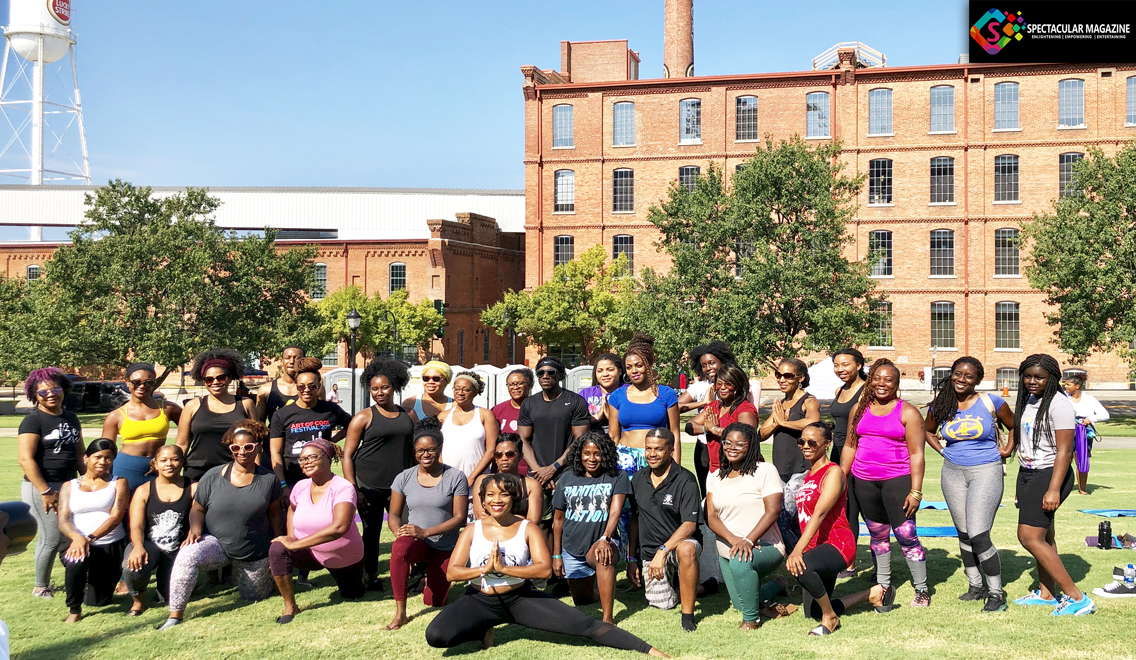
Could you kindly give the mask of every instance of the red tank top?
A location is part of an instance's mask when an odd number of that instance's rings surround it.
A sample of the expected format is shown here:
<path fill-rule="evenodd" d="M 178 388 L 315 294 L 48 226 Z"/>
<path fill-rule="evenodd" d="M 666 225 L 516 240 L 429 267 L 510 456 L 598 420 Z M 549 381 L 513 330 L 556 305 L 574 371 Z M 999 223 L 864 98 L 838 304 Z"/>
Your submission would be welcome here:
<path fill-rule="evenodd" d="M 846 499 L 847 493 L 845 488 L 827 514 L 805 551 L 826 543 L 834 546 L 847 563 L 851 563 L 855 556 L 855 539 L 846 516 Z M 831 463 L 814 473 L 808 473 L 796 495 L 800 528 L 804 530 L 811 518 L 821 493 L 821 483 L 830 469 L 840 469 L 836 463 Z"/>
<path fill-rule="evenodd" d="M 738 421 L 741 414 L 748 412 L 757 417 L 758 412 L 754 404 L 747 400 L 741 402 L 733 411 L 721 412 L 721 402 L 716 399 L 708 404 L 707 408 L 713 411 L 718 417 L 718 426 L 723 430 L 731 424 Z M 706 433 L 710 473 L 717 473 L 720 467 L 720 448 L 721 438 L 708 432 Z"/>

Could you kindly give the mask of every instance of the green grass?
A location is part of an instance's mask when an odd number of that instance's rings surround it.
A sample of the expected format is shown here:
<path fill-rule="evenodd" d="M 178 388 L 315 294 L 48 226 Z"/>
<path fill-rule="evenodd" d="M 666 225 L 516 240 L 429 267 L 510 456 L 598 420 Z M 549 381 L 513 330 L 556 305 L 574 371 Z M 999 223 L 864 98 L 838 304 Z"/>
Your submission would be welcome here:
<path fill-rule="evenodd" d="M 1136 416 L 1113 416 L 1109 421 L 1095 424 L 1098 433 L 1106 437 L 1110 436 L 1129 437 L 1136 437 Z"/>
<path fill-rule="evenodd" d="M 934 602 L 926 611 L 905 607 L 913 595 L 907 570 L 897 548 L 893 548 L 899 608 L 886 616 L 860 608 L 845 615 L 841 631 L 829 639 L 807 639 L 804 633 L 813 626 L 798 613 L 746 634 L 736 628 L 741 616 L 732 610 L 725 592 L 698 602 L 699 630 L 691 635 L 680 631 L 678 612 L 648 609 L 641 593 L 617 595 L 616 620 L 622 626 L 673 655 L 686 658 L 848 658 L 1109 658 L 1134 657 L 1128 631 L 1136 614 L 1136 601 L 1102 601 L 1095 616 L 1053 620 L 1048 609 L 1012 607 L 1005 614 L 983 615 L 980 605 L 955 600 L 966 588 L 955 539 L 925 539 Z M 245 657 L 282 658 L 385 658 L 405 660 L 477 653 L 473 643 L 445 653 L 426 646 L 423 633 L 434 612 L 423 608 L 420 595 L 409 600 L 412 622 L 395 634 L 381 630 L 394 613 L 389 594 L 370 595 L 362 602 L 341 604 L 325 571 L 312 575 L 317 588 L 297 594 L 305 611 L 287 628 L 273 623 L 282 605 L 278 596 L 253 605 L 240 601 L 232 587 L 197 594 L 188 607 L 186 624 L 163 634 L 154 630 L 165 618 L 165 610 L 156 607 L 137 619 L 123 617 L 129 598 L 119 598 L 113 607 L 85 609 L 85 620 L 74 626 L 61 623 L 67 612 L 61 595 L 51 600 L 32 599 L 32 555 L 28 552 L 7 559 L 0 570 L 0 615 L 11 628 L 13 657 L 21 660 L 175 658 L 196 660 Z M 1084 547 L 1084 536 L 1095 534 L 1099 518 L 1079 513 L 1074 509 L 1132 506 L 1134 487 L 1130 477 L 1136 450 L 1107 449 L 1107 444 L 1094 452 L 1091 497 L 1071 496 L 1058 514 L 1058 540 L 1066 564 L 1079 585 L 1086 590 L 1109 583 L 1113 566 L 1136 557 L 1129 551 L 1103 551 Z M 507 658 L 613 658 L 622 654 L 583 641 L 506 626 L 497 630 L 497 647 L 474 656 L 487 660 Z M 1011 468 L 1006 496 L 993 535 L 1001 551 L 1004 578 L 1010 598 L 1020 596 L 1034 585 L 1033 561 L 1016 542 L 1012 484 L 1016 470 Z M 15 459 L 14 439 L 0 439 L 0 501 L 18 499 L 20 474 Z M 924 490 L 928 499 L 942 500 L 938 481 L 940 458 L 931 455 Z M 948 512 L 922 512 L 918 518 L 922 525 L 951 525 Z M 864 577 L 838 583 L 837 595 L 867 588 Z M 1115 532 L 1136 531 L 1136 524 L 1114 519 Z M 865 543 L 860 543 L 859 562 L 870 563 Z M 54 581 L 62 583 L 63 569 L 57 564 Z M 598 617 L 597 606 L 583 609 Z M 450 598 L 456 598 L 461 587 L 455 586 Z"/>
<path fill-rule="evenodd" d="M 83 436 L 89 439 L 96 438 L 108 413 L 84 413 L 78 415 L 79 420 L 85 431 Z M 0 429 L 18 429 L 25 415 L 0 415 Z"/>

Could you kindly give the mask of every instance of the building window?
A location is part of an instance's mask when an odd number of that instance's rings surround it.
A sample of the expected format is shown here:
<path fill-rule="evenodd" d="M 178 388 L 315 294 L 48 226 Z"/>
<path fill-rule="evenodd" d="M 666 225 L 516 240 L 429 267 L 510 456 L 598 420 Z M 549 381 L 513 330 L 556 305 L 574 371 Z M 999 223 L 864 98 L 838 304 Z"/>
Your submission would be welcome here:
<path fill-rule="evenodd" d="M 613 105 L 613 146 L 633 146 L 635 142 L 635 104 L 631 102 L 618 102 Z"/>
<path fill-rule="evenodd" d="M 553 148 L 562 147 L 566 148 L 574 146 L 573 106 L 565 104 L 553 106 Z"/>
<path fill-rule="evenodd" d="M 930 276 L 955 276 L 954 239 L 954 230 L 938 229 L 930 232 Z"/>
<path fill-rule="evenodd" d="M 735 277 L 740 278 L 744 276 L 744 261 L 753 255 L 754 251 L 753 243 L 750 241 L 742 241 L 735 244 Z"/>
<path fill-rule="evenodd" d="M 874 89 L 869 91 L 869 124 L 868 135 L 892 134 L 892 89 Z"/>
<path fill-rule="evenodd" d="M 567 235 L 554 236 L 554 267 L 569 263 L 574 257 L 574 237 Z"/>
<path fill-rule="evenodd" d="M 1019 157 L 1014 155 L 1001 155 L 995 157 L 995 196 L 994 201 L 1019 201 Z"/>
<path fill-rule="evenodd" d="M 41 276 L 41 266 L 37 265 L 29 265 L 26 270 L 26 278 L 28 282 L 31 282 L 39 280 Z"/>
<path fill-rule="evenodd" d="M 871 346 L 878 347 L 893 347 L 894 343 L 893 326 L 893 308 L 891 302 L 880 302 L 873 306 L 872 311 L 875 316 L 875 322 L 876 335 Z"/>
<path fill-rule="evenodd" d="M 483 339 L 483 363 L 487 364 L 491 363 L 491 341 L 490 330 L 487 328 L 482 329 Z"/>
<path fill-rule="evenodd" d="M 995 230 L 995 275 L 1012 276 L 1020 276 L 1020 263 L 1019 230 L 1011 228 L 1003 228 Z"/>
<path fill-rule="evenodd" d="M 930 91 L 930 132 L 954 132 L 955 128 L 954 119 L 954 87 L 947 85 L 933 86 Z"/>
<path fill-rule="evenodd" d="M 632 212 L 634 209 L 634 171 L 631 169 L 616 169 L 613 173 L 613 212 Z"/>
<path fill-rule="evenodd" d="M 570 170 L 559 170 L 554 173 L 554 212 L 574 212 L 574 171 Z"/>
<path fill-rule="evenodd" d="M 700 167 L 696 166 L 684 166 L 679 169 L 679 184 L 689 192 L 693 192 L 696 186 L 698 178 L 700 174 Z"/>
<path fill-rule="evenodd" d="M 748 140 L 758 140 L 760 136 L 758 132 L 758 96 L 741 96 L 736 99 L 736 132 L 735 139 L 739 141 Z"/>
<path fill-rule="evenodd" d="M 994 85 L 995 97 L 995 117 L 994 130 L 1012 130 L 1020 128 L 1019 117 L 1019 88 L 1018 83 L 1010 82 L 1005 82 Z"/>
<path fill-rule="evenodd" d="M 634 256 L 634 240 L 632 235 L 617 235 L 613 237 L 613 247 L 612 254 L 613 260 L 617 258 L 622 254 L 626 254 L 628 268 L 628 272 L 634 274 L 634 268 L 633 260 Z"/>
<path fill-rule="evenodd" d="M 871 271 L 871 277 L 887 277 L 893 275 L 892 263 L 893 251 L 893 235 L 891 231 L 885 230 L 877 230 L 869 232 L 869 258 L 875 258 Z"/>
<path fill-rule="evenodd" d="M 680 144 L 701 144 L 701 103 L 700 99 L 685 99 L 680 102 Z"/>
<path fill-rule="evenodd" d="M 1126 124 L 1131 125 L 1136 125 L 1136 76 L 1127 77 L 1126 84 Z"/>
<path fill-rule="evenodd" d="M 464 365 L 465 362 L 464 357 L 464 329 L 458 330 L 457 339 L 457 365 Z"/>
<path fill-rule="evenodd" d="M 1079 196 L 1082 192 L 1076 185 L 1074 174 L 1074 164 L 1083 159 L 1084 154 L 1080 153 L 1067 153 L 1059 155 L 1059 196 L 1063 198 L 1069 196 Z"/>
<path fill-rule="evenodd" d="M 931 306 L 931 338 L 932 346 L 938 348 L 955 348 L 955 304 L 950 302 L 933 302 Z"/>
<path fill-rule="evenodd" d="M 829 94 L 825 92 L 814 92 L 806 95 L 806 136 L 812 138 L 830 138 L 829 107 Z"/>
<path fill-rule="evenodd" d="M 1067 79 L 1059 82 L 1059 93 L 1058 98 L 1059 108 L 1058 127 L 1081 127 L 1085 126 L 1084 105 L 1084 81 L 1079 79 Z"/>
<path fill-rule="evenodd" d="M 998 302 L 995 309 L 995 330 L 996 348 L 1005 349 L 1020 349 L 1020 307 L 1018 302 Z"/>
<path fill-rule="evenodd" d="M 892 159 L 876 159 L 869 162 L 869 205 L 892 204 Z"/>
<path fill-rule="evenodd" d="M 405 290 L 407 281 L 406 274 L 406 264 L 396 262 L 389 265 L 389 293 L 393 293 L 400 290 Z"/>
<path fill-rule="evenodd" d="M 933 157 L 930 162 L 930 203 L 951 203 L 955 202 L 954 189 L 954 157 Z"/>
<path fill-rule="evenodd" d="M 1004 367 L 996 369 L 996 380 L 995 387 L 999 389 L 1004 388 L 1017 389 L 1018 385 L 1018 369 L 1015 367 Z"/>
<path fill-rule="evenodd" d="M 327 293 L 327 265 L 318 262 L 315 266 L 315 282 L 310 294 L 311 300 L 320 300 L 324 299 Z"/>
<path fill-rule="evenodd" d="M 327 367 L 337 367 L 339 363 L 338 362 L 338 351 L 332 351 L 321 358 L 322 366 Z"/>
<path fill-rule="evenodd" d="M 952 371 L 949 367 L 935 367 L 932 373 L 932 390 L 936 390 L 941 382 L 950 378 Z"/>
<path fill-rule="evenodd" d="M 740 172 L 745 168 L 746 164 L 747 163 L 740 163 L 735 166 L 735 172 Z"/>

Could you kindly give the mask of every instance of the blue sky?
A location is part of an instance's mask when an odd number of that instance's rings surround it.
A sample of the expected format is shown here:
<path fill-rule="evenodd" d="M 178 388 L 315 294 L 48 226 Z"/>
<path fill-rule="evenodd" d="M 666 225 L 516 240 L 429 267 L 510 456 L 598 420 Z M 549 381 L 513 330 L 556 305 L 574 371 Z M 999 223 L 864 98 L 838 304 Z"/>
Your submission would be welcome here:
<path fill-rule="evenodd" d="M 512 1 L 406 3 L 319 0 L 152 2 L 116 0 L 73 0 L 73 28 L 78 35 L 79 72 L 94 183 L 118 177 L 149 185 L 356 186 L 523 188 L 521 64 L 558 69 L 560 40 L 626 39 L 642 55 L 641 78 L 660 77 L 664 0 L 525 2 Z M 859 40 L 885 53 L 893 66 L 954 62 L 966 48 L 966 2 L 754 2 L 695 0 L 695 67 L 699 75 L 809 69 L 812 57 L 839 41 Z M 6 22 L 7 2 L 0 0 L 0 20 Z"/>

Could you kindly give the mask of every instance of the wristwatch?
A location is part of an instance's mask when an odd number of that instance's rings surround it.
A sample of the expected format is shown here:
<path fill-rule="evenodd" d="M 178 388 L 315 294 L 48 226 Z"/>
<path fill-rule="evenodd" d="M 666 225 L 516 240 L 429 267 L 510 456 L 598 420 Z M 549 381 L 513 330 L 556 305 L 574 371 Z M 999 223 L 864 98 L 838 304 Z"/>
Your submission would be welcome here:
<path fill-rule="evenodd" d="M 92 532 L 92 534 L 89 534 L 85 537 L 90 541 L 92 542 L 98 539 L 97 538 Z"/>
<path fill-rule="evenodd" d="M 665 544 L 658 546 L 658 551 L 664 553 L 664 555 L 669 552 L 668 548 Z"/>

